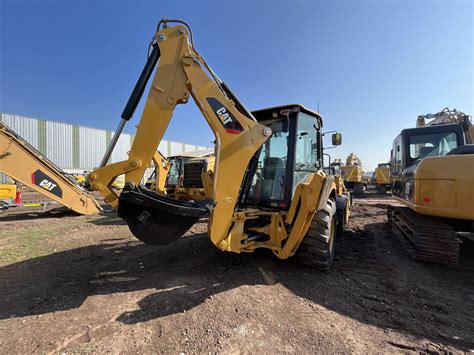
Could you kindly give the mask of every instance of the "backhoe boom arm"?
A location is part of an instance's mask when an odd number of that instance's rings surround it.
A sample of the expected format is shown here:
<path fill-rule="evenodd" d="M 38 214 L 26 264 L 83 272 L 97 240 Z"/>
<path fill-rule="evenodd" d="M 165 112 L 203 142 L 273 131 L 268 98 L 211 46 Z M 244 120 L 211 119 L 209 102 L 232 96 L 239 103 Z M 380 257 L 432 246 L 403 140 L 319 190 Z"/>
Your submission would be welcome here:
<path fill-rule="evenodd" d="M 215 135 L 216 141 L 216 160 L 213 190 L 214 207 L 210 215 L 209 234 L 211 239 L 216 246 L 227 237 L 245 173 L 250 160 L 272 133 L 269 128 L 256 122 L 231 93 L 223 88 L 222 84 L 188 40 L 190 35 L 187 26 L 160 27 L 153 37 L 157 46 L 159 58 L 156 70 L 128 159 L 124 161 L 104 166 L 91 173 L 89 178 L 92 188 L 101 192 L 112 206 L 118 207 L 118 196 L 110 186 L 118 175 L 125 174 L 125 182 L 138 186 L 147 166 L 152 159 L 170 121 L 176 105 L 186 103 L 192 97 Z M 144 86 L 140 80 L 127 108 L 128 115 L 122 116 L 126 121 L 134 109 Z M 146 66 L 144 72 L 151 73 Z M 139 80 L 148 75 L 143 73 Z M 228 183 L 230 180 L 239 183 Z"/>

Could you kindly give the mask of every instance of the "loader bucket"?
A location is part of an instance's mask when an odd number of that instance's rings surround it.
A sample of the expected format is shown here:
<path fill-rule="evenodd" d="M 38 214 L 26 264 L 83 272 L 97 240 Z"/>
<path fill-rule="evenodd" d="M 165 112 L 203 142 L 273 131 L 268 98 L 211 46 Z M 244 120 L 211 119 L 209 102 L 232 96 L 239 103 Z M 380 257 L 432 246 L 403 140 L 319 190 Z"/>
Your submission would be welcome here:
<path fill-rule="evenodd" d="M 186 201 L 181 201 L 157 195 L 145 189 L 139 187 L 135 187 L 127 184 L 119 197 L 118 211 L 118 215 L 125 220 L 134 236 L 145 243 L 155 245 L 162 245 L 171 243 L 178 239 L 183 235 L 202 217 L 209 213 L 212 201 L 208 200 L 197 203 Z"/>

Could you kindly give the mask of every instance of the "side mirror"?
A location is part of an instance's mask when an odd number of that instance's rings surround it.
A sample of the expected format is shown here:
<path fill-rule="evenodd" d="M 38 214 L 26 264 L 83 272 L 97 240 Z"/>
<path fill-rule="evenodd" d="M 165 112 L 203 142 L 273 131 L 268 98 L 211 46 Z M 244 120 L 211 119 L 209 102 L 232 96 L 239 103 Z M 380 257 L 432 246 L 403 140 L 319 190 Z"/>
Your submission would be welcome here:
<path fill-rule="evenodd" d="M 337 133 L 332 134 L 332 145 L 334 146 L 338 146 L 342 144 L 342 134 L 337 132 Z"/>

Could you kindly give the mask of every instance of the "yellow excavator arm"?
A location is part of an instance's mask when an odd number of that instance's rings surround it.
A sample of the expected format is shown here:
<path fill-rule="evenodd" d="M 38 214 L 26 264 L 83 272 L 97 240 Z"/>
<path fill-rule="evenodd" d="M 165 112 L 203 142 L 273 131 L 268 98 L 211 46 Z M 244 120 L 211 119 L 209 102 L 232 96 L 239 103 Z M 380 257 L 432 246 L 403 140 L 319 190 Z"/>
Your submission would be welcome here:
<path fill-rule="evenodd" d="M 443 110 L 435 114 L 427 114 L 418 116 L 416 123 L 416 127 L 434 126 L 434 125 L 454 123 L 458 123 L 463 125 L 466 133 L 466 140 L 468 144 L 474 144 L 474 127 L 471 120 L 471 116 L 455 109 L 451 110 L 446 106 Z"/>
<path fill-rule="evenodd" d="M 114 146 L 113 140 L 103 160 L 102 167 L 92 172 L 88 178 L 93 189 L 101 192 L 113 207 L 118 207 L 118 196 L 111 187 L 115 178 L 124 173 L 126 184 L 138 186 L 148 164 L 152 159 L 169 123 L 176 105 L 185 103 L 192 97 L 215 135 L 216 141 L 216 161 L 212 196 L 215 203 L 210 216 L 209 231 L 210 238 L 216 245 L 227 237 L 235 207 L 238 201 L 241 184 L 251 159 L 272 133 L 271 129 L 258 123 L 251 114 L 213 72 L 196 50 L 192 43 L 191 31 L 186 24 L 169 27 L 166 20 L 161 20 L 151 43 L 148 60 L 133 93 L 122 114 L 122 120 L 115 135 L 117 137 L 125 124 L 131 117 L 143 92 L 147 80 L 158 62 L 157 67 L 129 156 L 126 161 L 105 165 Z M 138 216 L 143 219 L 149 216 Z"/>
<path fill-rule="evenodd" d="M 79 186 L 73 177 L 67 174 L 49 160 L 7 126 L 3 123 L 0 123 L 0 172 L 4 173 L 14 179 L 72 210 L 78 213 L 87 215 L 98 213 L 101 209 L 96 200 Z"/>

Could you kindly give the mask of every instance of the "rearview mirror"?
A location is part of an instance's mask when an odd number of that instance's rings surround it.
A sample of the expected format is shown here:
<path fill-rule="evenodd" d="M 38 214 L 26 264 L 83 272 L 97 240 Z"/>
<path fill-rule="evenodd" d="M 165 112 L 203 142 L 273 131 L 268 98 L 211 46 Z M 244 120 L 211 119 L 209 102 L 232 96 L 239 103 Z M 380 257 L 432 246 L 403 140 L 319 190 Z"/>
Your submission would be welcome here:
<path fill-rule="evenodd" d="M 338 146 L 342 144 L 342 134 L 337 132 L 337 133 L 332 134 L 332 145 L 334 146 Z"/>

